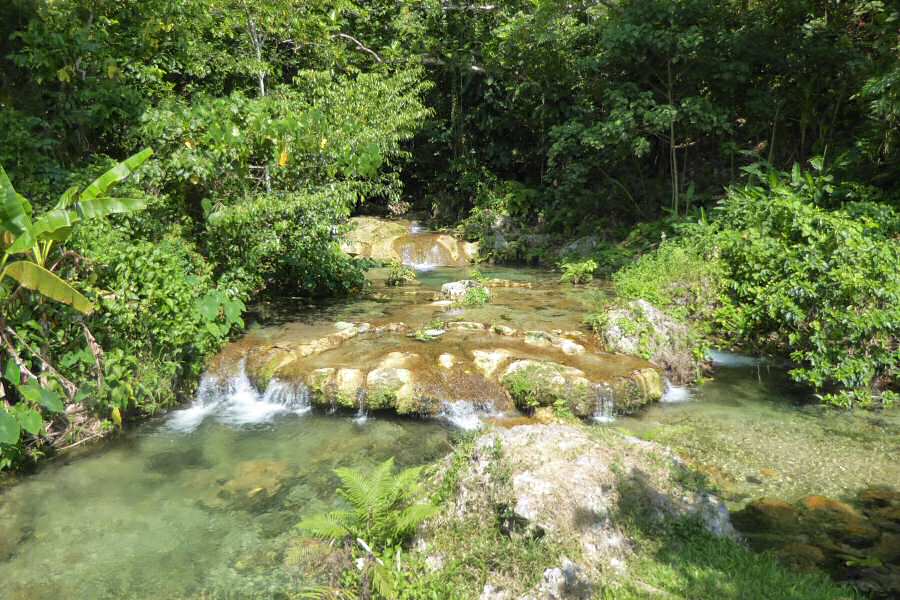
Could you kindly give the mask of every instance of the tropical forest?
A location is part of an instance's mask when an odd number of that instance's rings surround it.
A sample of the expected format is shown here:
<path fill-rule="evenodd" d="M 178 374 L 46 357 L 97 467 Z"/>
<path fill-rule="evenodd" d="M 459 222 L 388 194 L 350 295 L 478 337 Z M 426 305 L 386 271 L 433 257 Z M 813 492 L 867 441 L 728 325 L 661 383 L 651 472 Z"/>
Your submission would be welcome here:
<path fill-rule="evenodd" d="M 19 600 L 885 600 L 900 598 L 900 3 L 891 0 L 0 0 L 0 599 Z"/>

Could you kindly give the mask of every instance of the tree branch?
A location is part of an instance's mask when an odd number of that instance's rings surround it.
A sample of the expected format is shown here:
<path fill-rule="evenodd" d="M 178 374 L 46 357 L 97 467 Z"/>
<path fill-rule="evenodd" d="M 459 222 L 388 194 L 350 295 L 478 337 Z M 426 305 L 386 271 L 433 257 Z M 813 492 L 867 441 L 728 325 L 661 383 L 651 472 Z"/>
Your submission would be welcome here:
<path fill-rule="evenodd" d="M 379 55 L 374 51 L 367 47 L 354 37 L 350 35 L 343 33 L 337 33 L 332 37 L 339 37 L 350 41 L 355 44 L 358 49 L 369 54 L 379 63 L 383 63 L 383 61 Z"/>

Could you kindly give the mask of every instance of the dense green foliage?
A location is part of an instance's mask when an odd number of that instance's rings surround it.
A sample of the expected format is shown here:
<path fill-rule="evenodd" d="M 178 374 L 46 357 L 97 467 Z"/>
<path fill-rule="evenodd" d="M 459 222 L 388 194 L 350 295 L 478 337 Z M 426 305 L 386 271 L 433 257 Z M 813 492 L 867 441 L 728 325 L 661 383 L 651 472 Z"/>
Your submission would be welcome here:
<path fill-rule="evenodd" d="M 4 273 L 4 292 L 16 300 L 4 302 L 3 368 L 16 357 L 22 360 L 22 384 L 37 379 L 45 396 L 16 393 L 20 376 L 10 367 L 3 413 L 20 415 L 15 436 L 6 416 L 0 456 L 0 469 L 27 457 L 122 423 L 123 417 L 167 408 L 191 391 L 207 357 L 243 325 L 244 304 L 261 294 L 343 295 L 363 287 L 362 268 L 338 249 L 340 226 L 362 200 L 397 210 L 405 208 L 399 172 L 411 155 L 404 146 L 431 112 L 421 100 L 430 85 L 415 60 L 388 65 L 344 31 L 366 20 L 369 10 L 360 5 L 283 1 L 252 6 L 242 2 L 65 2 L 10 2 L 0 8 L 0 161 L 19 190 L 33 199 L 22 218 L 14 192 L 4 193 L 3 227 L 24 246 L 32 206 L 41 237 L 30 260 L 12 262 Z M 119 205 L 86 215 L 99 216 L 147 206 L 141 218 L 115 216 L 104 226 L 80 223 L 84 198 L 67 214 L 52 200 L 74 183 L 85 184 L 109 166 L 107 156 L 123 156 L 145 145 L 156 153 L 120 192 Z M 57 394 L 72 406 L 44 429 L 34 428 L 31 399 Z M 19 284 L 91 315 L 87 317 L 15 288 Z M 64 279 L 39 272 L 46 266 Z"/>
<path fill-rule="evenodd" d="M 829 175 L 804 173 L 798 167 L 790 174 L 771 172 L 761 182 L 733 188 L 715 210 L 713 220 L 684 227 L 683 238 L 666 244 L 615 275 L 616 288 L 625 298 L 642 298 L 667 308 L 680 317 L 695 320 L 703 330 L 727 344 L 740 344 L 790 357 L 795 364 L 791 376 L 819 391 L 827 401 L 843 405 L 870 404 L 874 399 L 889 405 L 895 398 L 900 379 L 900 293 L 900 245 L 897 238 L 897 213 L 885 205 L 852 201 L 859 189 L 836 184 Z"/>
<path fill-rule="evenodd" d="M 757 0 L 710 3 L 699 0 L 439 2 L 277 1 L 264 3 L 151 0 L 12 2 L 0 6 L 0 163 L 39 216 L 52 213 L 57 199 L 72 183 L 86 184 L 117 159 L 149 146 L 156 151 L 121 194 L 148 206 L 140 219 L 114 215 L 108 228 L 75 224 L 67 240 L 54 240 L 35 258 L 60 267 L 81 309 L 98 308 L 87 318 L 22 291 L 4 314 L 28 368 L 44 373 L 43 357 L 68 379 L 99 418 L 116 417 L 124 409 L 150 412 L 189 391 L 205 357 L 241 326 L 243 305 L 261 295 L 341 295 L 362 287 L 361 267 L 339 251 L 337 240 L 347 217 L 364 204 L 374 211 L 399 213 L 413 204 L 481 242 L 486 259 L 563 262 L 566 279 L 586 282 L 592 259 L 599 274 L 610 274 L 685 216 L 696 221 L 732 186 L 720 215 L 681 241 L 633 267 L 647 275 L 617 278 L 626 296 L 653 295 L 659 270 L 680 288 L 670 306 L 742 344 L 761 345 L 795 359 L 795 376 L 835 401 L 890 399 L 897 371 L 895 267 L 900 163 L 900 63 L 896 5 L 881 1 Z M 798 174 L 761 186 L 744 168 L 761 162 L 781 170 L 827 156 L 835 181 Z M 131 387 L 114 401 L 94 389 L 100 380 Z M 31 282 L 23 262 L 6 275 Z"/>

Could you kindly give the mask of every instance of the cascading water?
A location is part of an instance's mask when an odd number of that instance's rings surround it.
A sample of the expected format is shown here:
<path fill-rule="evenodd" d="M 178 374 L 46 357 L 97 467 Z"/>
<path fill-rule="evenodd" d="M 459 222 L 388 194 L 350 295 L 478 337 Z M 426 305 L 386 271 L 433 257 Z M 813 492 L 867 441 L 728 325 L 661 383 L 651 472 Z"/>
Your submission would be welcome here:
<path fill-rule="evenodd" d="M 660 402 L 667 403 L 675 403 L 684 402 L 690 400 L 692 396 L 692 393 L 690 389 L 684 386 L 677 386 L 673 384 L 667 378 L 665 381 L 665 390 Z"/>
<path fill-rule="evenodd" d="M 608 384 L 603 383 L 595 385 L 596 399 L 596 407 L 592 418 L 595 422 L 604 423 L 608 423 L 615 420 L 615 404 L 613 392 L 611 388 Z"/>
<path fill-rule="evenodd" d="M 186 408 L 172 412 L 167 421 L 169 428 L 182 432 L 192 432 L 208 417 L 212 417 L 222 422 L 238 425 L 268 422 L 277 415 L 290 413 L 302 414 L 310 410 L 310 391 L 305 385 L 288 383 L 277 379 L 271 380 L 262 395 L 253 385 L 246 373 L 243 359 L 235 376 L 223 377 L 208 373 L 203 375 L 194 402 Z"/>
<path fill-rule="evenodd" d="M 440 416 L 454 426 L 461 429 L 469 431 L 480 429 L 483 425 L 482 418 L 497 417 L 502 416 L 502 413 L 497 411 L 492 405 L 479 406 L 469 401 L 463 400 L 445 401 L 442 406 L 442 410 Z"/>
<path fill-rule="evenodd" d="M 409 237 L 399 245 L 399 253 L 403 264 L 418 270 L 429 270 L 439 267 L 454 264 L 445 248 L 432 239 L 430 235 L 422 234 Z"/>
<path fill-rule="evenodd" d="M 356 397 L 358 409 L 354 421 L 358 424 L 364 424 L 368 419 L 368 414 L 366 405 L 367 394 L 365 388 L 359 388 L 356 393 Z"/>

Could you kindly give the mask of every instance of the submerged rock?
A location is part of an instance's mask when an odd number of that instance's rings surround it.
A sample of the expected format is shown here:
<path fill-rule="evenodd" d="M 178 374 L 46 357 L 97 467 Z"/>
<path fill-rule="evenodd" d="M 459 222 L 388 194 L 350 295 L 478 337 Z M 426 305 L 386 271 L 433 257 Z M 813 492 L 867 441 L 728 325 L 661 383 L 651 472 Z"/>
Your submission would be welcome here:
<path fill-rule="evenodd" d="M 900 507 L 900 493 L 882 486 L 861 491 L 857 498 L 858 506 L 823 496 L 808 496 L 795 503 L 766 498 L 755 500 L 733 515 L 734 524 L 755 550 L 771 550 L 788 565 L 803 569 L 822 569 L 838 580 L 850 582 L 859 589 L 877 598 L 900 598 L 900 533 L 893 530 L 891 521 L 882 520 L 880 512 L 892 506 Z"/>
<path fill-rule="evenodd" d="M 688 327 L 668 316 L 645 300 L 631 301 L 625 308 L 614 309 L 607 312 L 605 322 L 600 335 L 607 349 L 614 352 L 642 357 L 665 369 L 670 379 L 676 383 L 686 383 L 696 379 L 703 364 L 695 356 L 695 342 Z"/>

